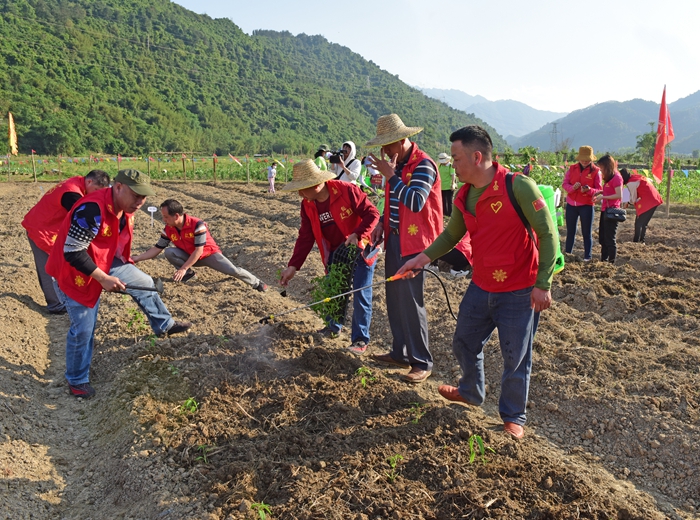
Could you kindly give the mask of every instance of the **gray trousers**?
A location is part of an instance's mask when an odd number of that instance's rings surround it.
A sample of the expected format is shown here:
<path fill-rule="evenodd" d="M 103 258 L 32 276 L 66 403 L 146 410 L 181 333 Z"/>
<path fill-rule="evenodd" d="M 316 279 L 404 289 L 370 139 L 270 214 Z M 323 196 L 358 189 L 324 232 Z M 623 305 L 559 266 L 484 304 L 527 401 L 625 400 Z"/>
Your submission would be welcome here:
<path fill-rule="evenodd" d="M 47 274 L 45 268 L 49 255 L 37 246 L 29 236 L 28 238 L 34 259 L 40 287 L 45 297 L 47 304 L 47 310 L 50 312 L 61 312 L 65 307 L 58 297 L 54 289 L 53 280 L 51 276 Z"/>
<path fill-rule="evenodd" d="M 385 284 L 387 312 L 393 339 L 391 356 L 396 360 L 408 363 L 413 367 L 417 367 L 423 370 L 432 370 L 433 359 L 429 349 L 429 339 L 426 309 L 424 303 L 424 283 L 425 275 L 422 271 L 412 279 L 402 279 Z M 401 256 L 400 249 L 400 237 L 387 230 L 385 260 L 385 274 L 387 278 L 395 274 L 404 263 L 417 255 Z"/>
<path fill-rule="evenodd" d="M 208 267 L 217 271 L 234 277 L 252 286 L 256 285 L 261 281 L 248 271 L 236 266 L 221 253 L 216 253 L 199 260 L 192 267 Z M 190 255 L 182 249 L 170 247 L 164 250 L 166 259 L 174 266 L 179 268 L 186 262 Z"/>

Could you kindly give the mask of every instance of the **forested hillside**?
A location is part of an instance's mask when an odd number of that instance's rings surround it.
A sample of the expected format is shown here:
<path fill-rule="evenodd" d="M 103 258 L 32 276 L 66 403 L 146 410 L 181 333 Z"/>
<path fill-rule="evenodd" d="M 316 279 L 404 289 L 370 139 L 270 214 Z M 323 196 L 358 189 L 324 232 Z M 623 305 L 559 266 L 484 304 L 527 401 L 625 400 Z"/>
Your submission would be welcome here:
<path fill-rule="evenodd" d="M 373 136 L 378 116 L 396 111 L 408 125 L 426 127 L 416 140 L 431 153 L 447 149 L 449 132 L 466 124 L 483 122 L 426 96 L 347 48 L 317 36 L 261 31 L 249 37 L 230 21 L 196 14 L 166 0 L 0 0 L 0 111 L 14 113 L 21 152 L 71 155 L 89 152 L 132 154 L 160 151 L 194 151 L 208 153 L 311 153 L 320 142 L 338 146 L 348 138 L 360 145 Z M 498 149 L 505 149 L 505 142 L 489 127 Z M 7 149 L 3 138 L 0 154 Z"/>

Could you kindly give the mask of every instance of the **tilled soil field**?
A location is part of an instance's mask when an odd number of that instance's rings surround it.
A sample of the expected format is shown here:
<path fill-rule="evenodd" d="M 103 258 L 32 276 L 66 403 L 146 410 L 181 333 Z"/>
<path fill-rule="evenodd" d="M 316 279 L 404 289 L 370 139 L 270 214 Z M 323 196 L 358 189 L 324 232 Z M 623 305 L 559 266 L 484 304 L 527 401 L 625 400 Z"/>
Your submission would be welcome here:
<path fill-rule="evenodd" d="M 149 206 L 176 197 L 190 213 L 206 220 L 226 256 L 271 284 L 264 295 L 236 280 L 202 268 L 188 284 L 170 282 L 173 270 L 163 257 L 139 264 L 143 270 L 166 281 L 163 298 L 175 317 L 196 323 L 187 335 L 161 339 L 153 337 L 130 297 L 103 294 L 91 378 L 98 395 L 88 402 L 69 396 L 63 375 L 68 317 L 46 315 L 21 217 L 42 195 L 41 184 L 3 182 L 0 186 L 0 233 L 4 247 L 0 285 L 0 518 L 14 519 L 450 519 L 454 518 L 603 519 L 700 518 L 700 213 L 693 207 L 674 207 L 669 219 L 663 210 L 652 220 L 646 245 L 631 243 L 633 218 L 621 225 L 618 265 L 580 262 L 580 256 L 568 256 L 566 269 L 554 277 L 554 306 L 543 314 L 536 340 L 526 437 L 519 442 L 504 434 L 497 410 L 502 359 L 495 334 L 486 349 L 488 396 L 482 409 L 448 403 L 436 391 L 438 383 L 455 383 L 460 374 L 450 348 L 454 324 L 439 284 L 429 276 L 426 288 L 435 371 L 421 386 L 410 386 L 399 379 L 401 370 L 387 370 L 345 352 L 349 335 L 330 340 L 315 333 L 323 324 L 310 310 L 293 313 L 264 326 L 257 320 L 310 302 L 310 280 L 323 272 L 317 252 L 291 282 L 286 299 L 274 281 L 290 257 L 300 220 L 297 195 L 268 195 L 263 185 L 159 184 Z M 382 286 L 375 291 L 371 353 L 385 352 L 391 341 Z M 134 251 L 141 252 L 155 243 L 162 224 L 144 211 L 137 215 Z M 443 274 L 455 310 L 470 280 Z M 381 258 L 376 277 L 384 275 Z"/>

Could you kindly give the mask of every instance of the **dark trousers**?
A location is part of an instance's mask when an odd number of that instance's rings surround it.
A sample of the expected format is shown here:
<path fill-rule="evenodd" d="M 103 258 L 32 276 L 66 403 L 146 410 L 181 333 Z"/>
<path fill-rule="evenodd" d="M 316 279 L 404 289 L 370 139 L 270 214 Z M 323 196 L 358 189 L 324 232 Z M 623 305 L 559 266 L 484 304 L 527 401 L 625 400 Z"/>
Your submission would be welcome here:
<path fill-rule="evenodd" d="M 447 216 L 451 216 L 453 201 L 453 197 L 454 193 L 453 190 L 442 190 L 443 215 Z"/>
<path fill-rule="evenodd" d="M 443 261 L 451 265 L 453 270 L 458 271 L 462 271 L 466 270 L 470 268 L 470 264 L 465 256 L 462 252 L 455 248 L 450 251 L 444 255 L 431 262 L 431 265 L 438 265 L 437 262 L 439 261 Z"/>
<path fill-rule="evenodd" d="M 29 236 L 28 238 L 34 259 L 40 287 L 45 297 L 47 304 L 47 311 L 57 313 L 65 309 L 64 305 L 59 299 L 54 289 L 53 280 L 51 276 L 47 274 L 45 268 L 49 255 L 37 246 Z"/>
<path fill-rule="evenodd" d="M 393 338 L 391 355 L 397 361 L 401 361 L 423 370 L 432 370 L 433 359 L 429 349 L 427 314 L 424 302 L 424 285 L 425 273 L 422 271 L 411 279 L 403 279 L 385 284 L 387 313 Z M 400 237 L 387 229 L 385 261 L 385 274 L 387 278 L 395 274 L 404 263 L 417 255 L 410 255 L 402 258 L 400 248 Z"/>
<path fill-rule="evenodd" d="M 584 259 L 590 259 L 592 255 L 592 227 L 593 223 L 594 209 L 592 205 L 575 206 L 567 204 L 565 216 L 566 220 L 566 238 L 565 251 L 570 254 L 573 252 L 579 219 L 580 217 L 584 248 Z"/>
<path fill-rule="evenodd" d="M 607 219 L 605 216 L 605 211 L 601 211 L 599 222 L 599 242 L 601 246 L 601 261 L 606 261 L 611 263 L 615 263 L 617 249 L 616 240 L 616 236 L 619 222 L 614 220 Z"/>
<path fill-rule="evenodd" d="M 656 208 L 655 206 L 649 210 L 641 214 L 637 215 L 635 222 L 635 230 L 634 235 L 633 242 L 639 242 L 644 243 L 645 239 L 646 230 L 649 223 L 655 212 Z"/>

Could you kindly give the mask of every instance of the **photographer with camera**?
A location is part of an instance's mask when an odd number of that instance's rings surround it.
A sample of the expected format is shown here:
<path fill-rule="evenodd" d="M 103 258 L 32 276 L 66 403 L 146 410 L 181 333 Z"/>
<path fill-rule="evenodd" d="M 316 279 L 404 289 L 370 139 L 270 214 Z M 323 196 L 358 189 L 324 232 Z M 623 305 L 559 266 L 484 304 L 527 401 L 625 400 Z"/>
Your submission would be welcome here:
<path fill-rule="evenodd" d="M 329 161 L 332 167 L 330 171 L 335 172 L 337 180 L 348 182 L 356 184 L 360 176 L 361 168 L 361 163 L 356 157 L 356 147 L 353 141 L 347 141 L 343 143 L 341 150 L 331 155 Z"/>

